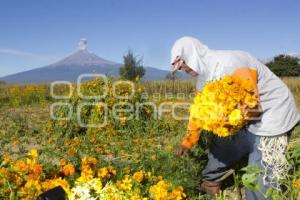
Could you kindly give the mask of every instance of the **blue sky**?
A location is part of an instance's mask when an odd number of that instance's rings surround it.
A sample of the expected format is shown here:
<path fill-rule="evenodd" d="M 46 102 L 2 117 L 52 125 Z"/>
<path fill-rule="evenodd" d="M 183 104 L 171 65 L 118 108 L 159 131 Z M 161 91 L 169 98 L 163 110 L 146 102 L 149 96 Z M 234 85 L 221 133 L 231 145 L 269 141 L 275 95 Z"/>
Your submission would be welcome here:
<path fill-rule="evenodd" d="M 182 36 L 187 35 L 196 37 L 213 49 L 238 49 L 247 51 L 259 58 L 264 59 L 280 53 L 287 53 L 300 52 L 300 0 L 295 0 L 0 0 L 0 76 L 44 66 L 58 60 L 75 51 L 80 38 L 87 38 L 89 49 L 101 57 L 118 62 L 122 62 L 122 56 L 131 48 L 136 55 L 143 56 L 144 65 L 167 69 L 169 68 L 170 50 L 175 40 Z"/>

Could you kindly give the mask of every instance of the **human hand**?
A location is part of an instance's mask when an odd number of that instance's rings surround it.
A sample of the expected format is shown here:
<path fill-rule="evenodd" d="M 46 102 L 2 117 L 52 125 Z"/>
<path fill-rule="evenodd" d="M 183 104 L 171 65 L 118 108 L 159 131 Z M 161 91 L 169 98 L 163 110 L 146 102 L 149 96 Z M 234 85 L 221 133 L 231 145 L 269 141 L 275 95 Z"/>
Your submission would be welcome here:
<path fill-rule="evenodd" d="M 175 152 L 176 156 L 180 157 L 181 156 L 185 154 L 189 149 L 181 145 L 180 146 L 176 148 Z"/>

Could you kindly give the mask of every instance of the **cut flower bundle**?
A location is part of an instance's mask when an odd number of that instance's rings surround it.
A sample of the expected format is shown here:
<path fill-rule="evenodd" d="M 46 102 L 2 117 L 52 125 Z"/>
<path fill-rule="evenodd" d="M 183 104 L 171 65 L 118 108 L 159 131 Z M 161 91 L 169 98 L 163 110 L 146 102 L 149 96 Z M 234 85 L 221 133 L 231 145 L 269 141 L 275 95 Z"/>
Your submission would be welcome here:
<path fill-rule="evenodd" d="M 250 81 L 250 80 L 234 76 L 226 76 L 219 80 L 208 82 L 204 87 L 201 93 L 198 92 L 190 108 L 190 120 L 197 128 L 212 132 L 212 133 L 221 137 L 224 137 L 232 135 L 238 131 L 249 122 L 254 112 L 249 112 L 249 110 L 256 110 L 259 106 L 259 99 L 255 87 Z"/>

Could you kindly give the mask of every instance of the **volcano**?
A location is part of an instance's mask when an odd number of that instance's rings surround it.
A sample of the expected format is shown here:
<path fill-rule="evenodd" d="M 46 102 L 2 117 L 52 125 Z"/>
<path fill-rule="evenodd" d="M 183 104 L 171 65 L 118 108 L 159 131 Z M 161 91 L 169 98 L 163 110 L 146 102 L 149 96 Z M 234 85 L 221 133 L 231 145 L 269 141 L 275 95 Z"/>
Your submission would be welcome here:
<path fill-rule="evenodd" d="M 87 45 L 87 39 L 81 39 L 79 43 L 79 47 L 75 52 L 63 59 L 57 62 L 50 65 L 14 74 L 10 75 L 0 78 L 2 80 L 8 83 L 48 83 L 54 81 L 69 81 L 73 82 L 77 80 L 78 76 L 85 73 L 98 73 L 112 76 L 117 77 L 119 76 L 119 69 L 123 64 L 107 60 L 96 55 L 88 50 Z M 160 80 L 165 78 L 169 71 L 163 70 L 157 68 L 151 67 L 145 67 L 146 72 L 143 79 L 148 80 Z"/>

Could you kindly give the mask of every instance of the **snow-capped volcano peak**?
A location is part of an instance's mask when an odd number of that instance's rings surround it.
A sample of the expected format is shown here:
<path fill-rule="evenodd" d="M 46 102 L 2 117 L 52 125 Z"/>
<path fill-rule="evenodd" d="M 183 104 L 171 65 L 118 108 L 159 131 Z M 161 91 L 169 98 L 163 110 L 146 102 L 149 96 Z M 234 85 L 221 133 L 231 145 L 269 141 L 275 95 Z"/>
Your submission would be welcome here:
<path fill-rule="evenodd" d="M 81 38 L 78 44 L 78 48 L 75 52 L 61 60 L 49 66 L 53 67 L 70 66 L 76 67 L 81 66 L 94 66 L 113 65 L 118 64 L 118 63 L 104 59 L 91 52 L 87 49 L 87 39 L 83 38 Z"/>

